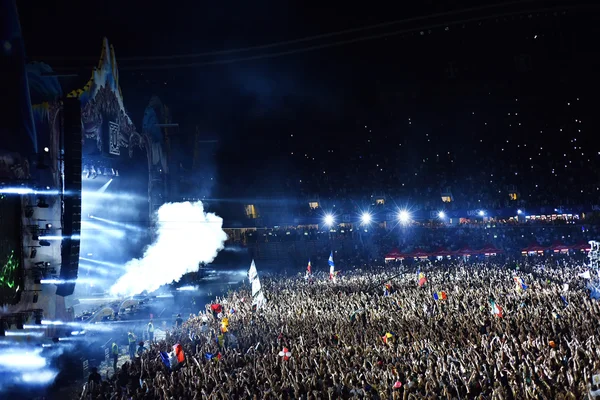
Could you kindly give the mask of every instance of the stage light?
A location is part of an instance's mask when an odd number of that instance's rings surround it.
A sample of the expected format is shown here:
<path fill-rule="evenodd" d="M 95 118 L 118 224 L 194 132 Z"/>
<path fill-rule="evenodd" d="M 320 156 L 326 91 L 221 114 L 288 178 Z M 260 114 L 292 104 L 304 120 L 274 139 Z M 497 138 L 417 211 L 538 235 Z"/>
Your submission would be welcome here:
<path fill-rule="evenodd" d="M 37 251 L 34 247 L 31 251 L 30 256 L 31 259 L 35 258 L 37 254 Z"/>
<path fill-rule="evenodd" d="M 331 214 L 326 214 L 324 218 L 324 222 L 326 226 L 331 226 L 335 223 L 335 219 L 333 215 Z"/>
<path fill-rule="evenodd" d="M 39 302 L 38 301 L 38 297 L 39 297 L 37 292 L 34 292 L 33 298 L 32 302 L 35 303 Z"/>
<path fill-rule="evenodd" d="M 401 224 L 406 224 L 410 221 L 411 217 L 409 212 L 406 210 L 400 210 L 398 214 L 398 219 Z"/>
<path fill-rule="evenodd" d="M 361 221 L 363 225 L 367 225 L 371 223 L 372 219 L 372 215 L 370 213 L 366 212 L 364 212 L 361 216 Z"/>
<path fill-rule="evenodd" d="M 47 223 L 49 224 L 46 224 L 46 229 L 51 229 L 52 228 L 52 224 L 51 223 Z"/>
<path fill-rule="evenodd" d="M 481 210 L 478 212 L 478 215 L 482 217 L 485 216 L 485 211 Z"/>
<path fill-rule="evenodd" d="M 446 217 L 445 212 L 443 211 L 439 211 L 438 213 L 438 217 L 441 219 L 445 219 Z"/>
<path fill-rule="evenodd" d="M 40 246 L 46 247 L 51 246 L 51 243 L 49 241 L 45 240 L 40 240 L 39 243 Z"/>
<path fill-rule="evenodd" d="M 520 209 L 518 209 L 517 212 L 517 214 L 520 214 L 518 215 L 522 214 L 522 210 Z"/>
<path fill-rule="evenodd" d="M 44 147 L 44 150 L 46 153 L 49 152 L 49 148 L 48 147 Z"/>

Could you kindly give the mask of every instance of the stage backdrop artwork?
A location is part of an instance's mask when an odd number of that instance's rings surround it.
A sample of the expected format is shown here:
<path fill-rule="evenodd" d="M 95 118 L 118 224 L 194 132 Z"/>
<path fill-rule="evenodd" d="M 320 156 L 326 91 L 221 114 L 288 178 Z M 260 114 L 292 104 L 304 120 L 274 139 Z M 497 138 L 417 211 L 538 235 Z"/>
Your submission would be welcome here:
<path fill-rule="evenodd" d="M 72 91 L 66 96 L 79 98 L 82 108 L 83 150 L 84 155 L 101 155 L 107 157 L 118 157 L 128 152 L 129 157 L 133 156 L 132 141 L 132 136 L 136 135 L 134 124 L 126 112 L 119 83 L 119 74 L 113 47 L 109 43 L 104 37 L 101 56 L 98 66 L 93 70 L 91 78 L 83 88 Z M 137 145 L 140 141 L 135 141 Z"/>

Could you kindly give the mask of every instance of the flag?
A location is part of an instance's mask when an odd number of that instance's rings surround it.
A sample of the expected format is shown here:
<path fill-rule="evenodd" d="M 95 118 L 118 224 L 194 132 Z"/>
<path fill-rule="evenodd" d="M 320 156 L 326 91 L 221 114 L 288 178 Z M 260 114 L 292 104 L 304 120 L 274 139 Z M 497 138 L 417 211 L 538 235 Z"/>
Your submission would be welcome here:
<path fill-rule="evenodd" d="M 584 279 L 589 279 L 587 280 L 591 279 L 591 276 L 589 271 L 589 270 L 582 273 L 578 274 L 578 276 Z"/>
<path fill-rule="evenodd" d="M 182 347 L 181 344 L 178 343 L 173 346 L 173 353 L 174 353 L 178 363 L 180 363 L 184 361 L 185 359 L 184 352 Z"/>
<path fill-rule="evenodd" d="M 439 300 L 445 300 L 447 299 L 447 295 L 445 291 L 442 291 L 438 292 L 434 292 L 433 295 L 434 300 L 438 301 Z"/>
<path fill-rule="evenodd" d="M 567 307 L 568 305 L 568 303 L 566 299 L 563 295 L 560 295 L 560 297 L 563 303 L 564 307 Z"/>
<path fill-rule="evenodd" d="M 248 278 L 251 283 L 258 275 L 256 267 L 254 260 L 252 260 L 250 268 L 248 272 Z"/>
<path fill-rule="evenodd" d="M 205 358 L 210 361 L 214 356 L 214 354 L 210 353 L 205 353 Z"/>
<path fill-rule="evenodd" d="M 162 352 L 162 350 L 160 353 L 161 359 L 164 365 L 169 369 L 171 368 L 169 356 L 166 352 Z"/>
<path fill-rule="evenodd" d="M 166 367 L 171 370 L 175 369 L 179 364 L 179 362 L 174 352 L 167 353 L 163 352 L 161 352 L 161 358 Z"/>
<path fill-rule="evenodd" d="M 310 259 L 309 259 L 307 267 L 307 270 L 308 274 L 311 274 L 311 264 Z"/>
<path fill-rule="evenodd" d="M 596 300 L 600 300 L 600 288 L 597 286 L 590 283 L 590 284 L 587 285 L 587 287 L 590 291 L 590 298 Z"/>
<path fill-rule="evenodd" d="M 291 355 L 291 353 L 288 348 L 284 347 L 283 347 L 282 351 L 277 354 L 281 357 L 283 357 L 283 360 L 288 361 Z"/>
<path fill-rule="evenodd" d="M 330 267 L 330 279 L 333 279 L 334 277 L 335 267 L 333 258 L 333 254 L 331 251 L 328 261 L 328 263 Z"/>
<path fill-rule="evenodd" d="M 520 290 L 526 290 L 528 287 L 529 286 L 525 284 L 522 278 L 516 276 L 513 278 L 517 286 L 517 289 Z"/>
<path fill-rule="evenodd" d="M 502 318 L 503 316 L 503 312 L 502 307 L 501 307 L 495 303 L 496 302 L 492 299 L 489 300 L 490 303 L 492 314 L 498 316 L 496 317 Z"/>
<path fill-rule="evenodd" d="M 421 271 L 418 275 L 418 286 L 421 287 L 427 282 L 427 280 L 425 276 Z"/>
<path fill-rule="evenodd" d="M 387 333 L 383 336 L 382 337 L 382 341 L 386 344 L 387 344 L 393 340 L 393 335 L 389 332 L 385 332 Z"/>

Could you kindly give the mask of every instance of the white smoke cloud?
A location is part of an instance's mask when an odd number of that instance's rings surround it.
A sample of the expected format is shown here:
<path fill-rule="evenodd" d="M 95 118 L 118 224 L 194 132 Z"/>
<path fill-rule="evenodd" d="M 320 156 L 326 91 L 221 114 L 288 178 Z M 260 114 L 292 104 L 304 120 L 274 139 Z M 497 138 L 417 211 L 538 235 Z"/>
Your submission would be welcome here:
<path fill-rule="evenodd" d="M 154 291 L 164 284 L 177 280 L 183 275 L 189 272 L 196 271 L 200 262 L 209 263 L 213 261 L 219 251 L 223 249 L 227 236 L 222 229 L 222 218 L 212 213 L 205 213 L 202 201 L 192 203 L 188 202 L 163 204 L 158 211 L 157 237 L 155 242 L 146 249 L 142 258 L 129 261 L 125 266 L 126 273 L 114 284 L 110 290 L 111 295 L 131 295 L 139 293 L 145 290 Z"/>

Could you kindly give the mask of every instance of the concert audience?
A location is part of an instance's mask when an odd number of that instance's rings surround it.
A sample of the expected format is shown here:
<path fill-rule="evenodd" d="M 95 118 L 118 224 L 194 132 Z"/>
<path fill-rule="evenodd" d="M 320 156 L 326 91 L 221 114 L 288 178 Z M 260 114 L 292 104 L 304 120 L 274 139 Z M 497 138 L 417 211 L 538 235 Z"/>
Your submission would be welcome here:
<path fill-rule="evenodd" d="M 381 266 L 369 269 L 344 270 L 333 283 L 323 271 L 309 277 L 274 277 L 261 279 L 268 303 L 254 311 L 248 289 L 229 293 L 224 299 L 216 299 L 222 310 L 216 317 L 210 304 L 201 315 L 193 316 L 132 362 L 127 362 L 116 375 L 98 385 L 87 385 L 81 398 L 112 399 L 345 399 L 354 398 L 393 399 L 572 399 L 593 398 L 599 387 L 591 386 L 594 375 L 600 373 L 600 333 L 596 322 L 600 316 L 600 308 L 586 288 L 586 280 L 577 275 L 585 270 L 571 257 L 554 257 L 504 262 L 489 260 L 470 263 L 459 261 L 430 262 L 408 266 Z M 175 343 L 182 344 L 186 359 L 171 371 L 163 362 L 158 351 L 170 352 Z M 425 275 L 427 281 L 422 287 L 417 284 L 417 270 Z"/>

